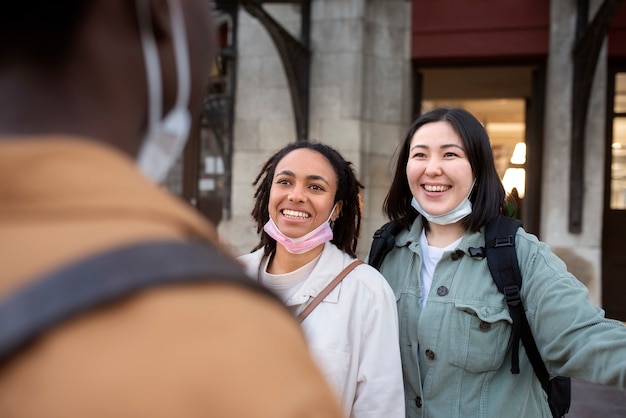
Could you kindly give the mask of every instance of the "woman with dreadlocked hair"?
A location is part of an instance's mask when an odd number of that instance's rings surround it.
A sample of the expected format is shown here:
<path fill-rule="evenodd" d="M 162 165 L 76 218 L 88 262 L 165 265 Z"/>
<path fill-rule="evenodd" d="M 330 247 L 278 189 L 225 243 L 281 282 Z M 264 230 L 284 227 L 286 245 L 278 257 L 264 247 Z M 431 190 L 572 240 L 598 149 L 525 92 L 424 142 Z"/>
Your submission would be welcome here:
<path fill-rule="evenodd" d="M 360 191 L 363 187 L 356 177 L 351 163 L 346 161 L 336 150 L 324 144 L 311 142 L 294 142 L 277 151 L 263 166 L 253 185 L 257 186 L 253 215 L 261 241 L 249 254 L 239 257 L 253 278 L 277 293 L 298 318 L 312 352 L 324 374 L 335 389 L 342 403 L 346 417 L 404 417 L 404 394 L 399 351 L 395 297 L 385 280 L 376 270 L 355 258 L 361 219 Z"/>

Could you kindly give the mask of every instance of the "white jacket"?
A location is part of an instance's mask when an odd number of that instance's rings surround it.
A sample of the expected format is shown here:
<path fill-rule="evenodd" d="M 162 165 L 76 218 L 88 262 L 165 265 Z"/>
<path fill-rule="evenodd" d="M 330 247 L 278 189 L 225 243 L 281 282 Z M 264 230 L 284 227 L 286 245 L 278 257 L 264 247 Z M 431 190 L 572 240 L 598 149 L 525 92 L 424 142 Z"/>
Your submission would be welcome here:
<path fill-rule="evenodd" d="M 301 325 L 314 357 L 330 383 L 337 391 L 340 397 L 345 416 L 353 418 L 405 418 L 404 394 L 399 346 L 397 309 L 394 293 L 382 275 L 369 265 L 363 264 L 356 267 L 311 313 Z M 326 243 L 320 258 L 314 270 L 295 295 L 286 303 L 299 312 L 337 276 L 354 259 L 337 248 L 334 244 Z M 239 260 L 245 264 L 248 274 L 256 280 L 263 255 L 263 248 L 255 252 L 241 256 Z"/>

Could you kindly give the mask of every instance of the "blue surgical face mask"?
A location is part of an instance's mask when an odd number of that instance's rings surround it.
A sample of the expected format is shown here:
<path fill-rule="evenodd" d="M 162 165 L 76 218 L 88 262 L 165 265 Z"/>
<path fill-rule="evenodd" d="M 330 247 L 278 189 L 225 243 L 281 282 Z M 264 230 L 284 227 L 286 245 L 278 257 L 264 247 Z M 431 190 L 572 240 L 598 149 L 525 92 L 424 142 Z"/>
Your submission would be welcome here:
<path fill-rule="evenodd" d="M 163 102 L 161 69 L 158 51 L 152 26 L 148 0 L 136 0 L 136 4 L 138 16 L 148 84 L 148 124 L 145 138 L 139 153 L 137 161 L 138 165 L 144 174 L 156 182 L 162 182 L 181 153 L 188 138 L 191 120 L 188 108 L 190 92 L 190 72 L 186 29 L 180 1 L 176 0 L 168 0 L 171 21 L 173 45 L 178 83 L 177 92 L 177 98 L 174 106 L 168 114 L 161 118 Z"/>
<path fill-rule="evenodd" d="M 469 198 L 474 187 L 475 181 L 474 181 L 467 196 L 462 200 L 456 208 L 444 214 L 438 215 L 432 215 L 425 211 L 414 197 L 412 198 L 411 205 L 414 208 L 426 219 L 430 222 L 440 225 L 446 225 L 455 223 L 472 213 L 472 204 Z"/>

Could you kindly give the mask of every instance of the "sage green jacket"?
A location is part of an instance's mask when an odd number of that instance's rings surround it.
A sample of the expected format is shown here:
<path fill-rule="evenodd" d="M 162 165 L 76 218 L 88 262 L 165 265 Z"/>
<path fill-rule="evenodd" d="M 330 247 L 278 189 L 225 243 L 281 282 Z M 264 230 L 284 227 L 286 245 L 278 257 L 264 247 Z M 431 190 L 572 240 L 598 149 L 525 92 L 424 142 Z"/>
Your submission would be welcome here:
<path fill-rule="evenodd" d="M 551 417 L 545 394 L 522 347 L 520 351 L 520 374 L 511 374 L 512 321 L 505 301 L 492 279 L 485 259 L 469 257 L 468 247 L 484 247 L 484 232 L 466 233 L 456 251 L 444 254 L 435 270 L 431 289 L 425 308 L 421 309 L 422 289 L 420 273 L 421 259 L 419 236 L 422 229 L 422 219 L 419 215 L 409 231 L 404 230 L 396 237 L 396 246 L 386 257 L 380 270 L 395 292 L 398 307 L 407 417 L 440 418 Z M 516 247 L 523 280 L 521 295 L 529 323 L 541 354 L 551 375 L 564 375 L 626 389 L 626 328 L 621 322 L 604 318 L 604 312 L 590 304 L 586 287 L 567 271 L 565 264 L 551 252 L 548 246 L 520 228 L 516 237 Z"/>

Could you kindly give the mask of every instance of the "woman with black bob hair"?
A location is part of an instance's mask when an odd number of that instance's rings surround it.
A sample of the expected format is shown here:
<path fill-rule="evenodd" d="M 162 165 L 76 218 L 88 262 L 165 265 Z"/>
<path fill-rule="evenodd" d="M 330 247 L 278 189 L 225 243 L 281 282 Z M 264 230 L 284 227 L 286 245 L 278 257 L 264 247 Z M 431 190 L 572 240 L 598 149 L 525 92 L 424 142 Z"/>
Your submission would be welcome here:
<path fill-rule="evenodd" d="M 301 141 L 286 145 L 267 160 L 253 184 L 257 186 L 252 214 L 261 240 L 251 253 L 239 257 L 251 277 L 275 292 L 299 320 L 314 358 L 342 404 L 344 415 L 351 418 L 370 417 L 405 418 L 402 372 L 398 342 L 398 321 L 393 292 L 381 274 L 370 266 L 355 258 L 361 220 L 360 192 L 363 187 L 356 177 L 352 165 L 330 146 L 314 142 Z"/>
<path fill-rule="evenodd" d="M 505 191 L 496 171 L 488 135 L 478 120 L 464 109 L 437 108 L 422 115 L 412 124 L 398 151 L 398 158 L 391 187 L 382 208 L 398 231 L 393 246 L 380 265 L 380 271 L 395 291 L 400 327 L 400 345 L 403 368 L 407 417 L 455 418 L 466 417 L 488 417 L 547 418 L 553 416 L 545 393 L 524 349 L 520 348 L 517 363 L 511 316 L 504 295 L 500 293 L 490 273 L 485 256 L 473 250 L 485 247 L 485 226 L 505 212 Z M 569 376 L 626 389 L 626 329 L 621 322 L 605 318 L 603 311 L 590 303 L 586 287 L 567 271 L 565 264 L 552 253 L 548 246 L 519 227 L 515 236 L 515 248 L 522 279 L 520 296 L 531 331 L 549 375 Z M 511 365 L 519 363 L 519 373 L 513 374 Z"/>
<path fill-rule="evenodd" d="M 405 138 L 399 149 L 394 178 L 385 200 L 383 209 L 385 214 L 393 221 L 402 222 L 407 228 L 419 213 L 411 209 L 412 195 L 408 184 L 405 170 L 410 151 L 409 146 L 416 131 L 421 127 L 431 122 L 444 121 L 450 124 L 459 137 L 463 145 L 472 170 L 472 174 L 476 180 L 475 185 L 469 197 L 473 210 L 469 215 L 460 221 L 467 230 L 475 232 L 485 225 L 502 211 L 505 199 L 505 191 L 493 162 L 493 154 L 488 135 L 481 123 L 472 115 L 463 109 L 437 108 L 421 116 L 411 125 Z"/>

